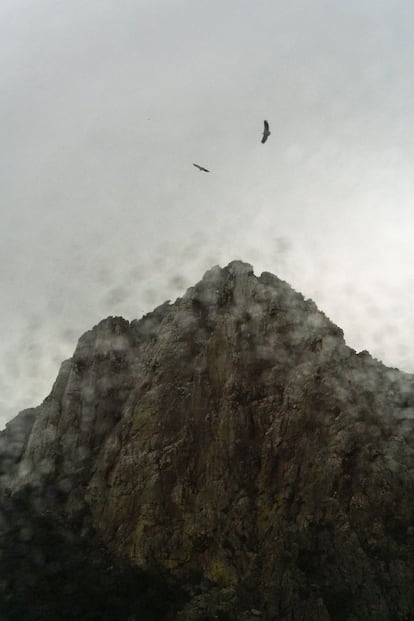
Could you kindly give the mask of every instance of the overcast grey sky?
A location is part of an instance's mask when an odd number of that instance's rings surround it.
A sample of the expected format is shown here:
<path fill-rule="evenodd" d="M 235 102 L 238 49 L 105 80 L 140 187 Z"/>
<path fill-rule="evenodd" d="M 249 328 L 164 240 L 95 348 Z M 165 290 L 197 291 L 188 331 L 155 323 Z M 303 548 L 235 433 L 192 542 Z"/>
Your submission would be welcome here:
<path fill-rule="evenodd" d="M 24 407 L 36 405 L 48 394 L 62 360 L 72 354 L 79 336 L 106 315 L 122 315 L 131 320 L 169 298 L 174 299 L 213 265 L 239 258 L 254 264 L 256 273 L 270 270 L 312 299 L 343 331 L 350 347 L 366 349 L 389 365 L 414 372 L 414 248 L 413 163 L 414 147 L 414 5 L 411 0 L 209 0 L 3 0 L 0 7 L 1 229 L 0 236 L 1 328 L 0 359 L 0 426 Z M 272 134 L 266 145 L 259 144 L 264 117 L 270 121 Z M 193 161 L 212 169 L 210 175 L 196 171 Z"/>

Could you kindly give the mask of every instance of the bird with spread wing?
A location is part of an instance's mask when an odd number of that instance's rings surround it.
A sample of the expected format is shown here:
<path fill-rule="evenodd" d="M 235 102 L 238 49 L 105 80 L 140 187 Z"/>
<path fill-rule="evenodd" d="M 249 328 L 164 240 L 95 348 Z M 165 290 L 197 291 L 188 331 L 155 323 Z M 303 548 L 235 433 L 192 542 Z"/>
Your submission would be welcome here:
<path fill-rule="evenodd" d="M 199 171 L 205 172 L 207 173 L 211 172 L 209 170 L 195 163 L 193 163 L 193 167 L 194 166 L 199 169 Z"/>
<path fill-rule="evenodd" d="M 263 134 L 261 142 L 263 144 L 266 142 L 271 133 L 269 128 L 269 124 L 267 120 L 264 120 L 264 127 Z"/>

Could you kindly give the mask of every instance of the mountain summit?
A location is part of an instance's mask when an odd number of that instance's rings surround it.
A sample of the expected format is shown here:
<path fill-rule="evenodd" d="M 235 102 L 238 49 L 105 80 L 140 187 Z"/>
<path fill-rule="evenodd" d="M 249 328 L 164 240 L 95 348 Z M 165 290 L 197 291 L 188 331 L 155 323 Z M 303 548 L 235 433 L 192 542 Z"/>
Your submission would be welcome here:
<path fill-rule="evenodd" d="M 4 602 L 1 619 L 13 619 L 13 566 L 23 575 L 24 559 L 37 580 L 33 554 L 46 558 L 37 571 L 48 576 L 49 541 L 40 535 L 47 527 L 71 559 L 76 548 L 77 566 L 95 557 L 96 600 L 107 595 L 109 581 L 98 578 L 111 568 L 116 574 L 118 608 L 106 617 L 92 609 L 76 608 L 77 618 L 134 619 L 308 621 L 389 621 L 414 619 L 414 377 L 384 366 L 365 352 L 358 354 L 345 344 L 342 331 L 309 301 L 271 273 L 256 277 L 251 266 L 236 260 L 224 268 L 215 267 L 173 304 L 166 303 L 132 323 L 120 317 L 108 317 L 80 338 L 73 357 L 63 363 L 51 393 L 40 406 L 20 414 L 0 435 L 0 467 L 4 504 L 0 534 L 11 577 L 0 582 Z M 55 592 L 31 589 L 28 576 L 21 588 L 25 619 L 72 619 L 72 612 L 63 606 L 49 613 L 71 583 L 70 602 L 83 601 L 88 580 L 73 586 L 63 558 Z M 148 573 L 145 584 L 169 583 L 168 608 L 161 610 L 156 599 L 134 598 L 125 586 L 133 569 Z M 49 616 L 29 616 L 28 610 L 48 610 Z M 142 591 L 142 580 L 132 583 Z"/>

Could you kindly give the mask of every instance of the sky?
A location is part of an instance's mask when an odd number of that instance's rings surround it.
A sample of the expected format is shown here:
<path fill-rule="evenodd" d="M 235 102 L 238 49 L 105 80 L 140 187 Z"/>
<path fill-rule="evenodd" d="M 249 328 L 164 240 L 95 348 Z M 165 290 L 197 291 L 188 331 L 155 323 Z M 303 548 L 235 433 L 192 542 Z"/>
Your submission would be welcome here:
<path fill-rule="evenodd" d="M 121 315 L 132 321 L 164 301 L 180 296 L 210 268 L 239 258 L 252 264 L 256 273 L 271 271 L 310 298 L 344 331 L 347 343 L 358 351 L 366 349 L 387 365 L 414 373 L 414 243 L 414 177 L 411 171 L 414 153 L 414 3 L 403 0 L 209 0 L 13 0 L 3 0 L 0 9 L 0 428 L 23 408 L 38 405 L 49 393 L 62 361 L 72 355 L 80 335 L 108 315 Z M 264 118 L 269 121 L 272 134 L 264 146 L 260 142 Z M 195 161 L 212 171 L 206 174 L 191 166 Z"/>

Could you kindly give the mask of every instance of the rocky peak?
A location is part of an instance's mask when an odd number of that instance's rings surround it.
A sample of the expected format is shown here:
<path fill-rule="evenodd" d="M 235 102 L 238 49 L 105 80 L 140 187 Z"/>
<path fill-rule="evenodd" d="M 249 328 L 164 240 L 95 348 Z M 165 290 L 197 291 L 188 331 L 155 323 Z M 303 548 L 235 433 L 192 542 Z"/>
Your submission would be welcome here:
<path fill-rule="evenodd" d="M 366 353 L 357 354 L 346 346 L 342 331 L 309 301 L 271 273 L 256 277 L 250 265 L 236 260 L 224 268 L 215 267 L 173 304 L 166 303 L 137 321 L 110 316 L 81 337 L 72 359 L 64 362 L 50 395 L 36 411 L 33 423 L 18 442 L 12 485 L 14 495 L 36 488 L 37 505 L 75 526 L 80 537 L 96 531 L 108 552 L 141 568 L 159 567 L 190 585 L 197 576 L 205 591 L 193 592 L 177 619 L 213 618 L 219 613 L 230 619 L 249 618 L 307 620 L 321 619 L 408 620 L 413 609 L 414 483 L 414 377 L 389 369 Z"/>

